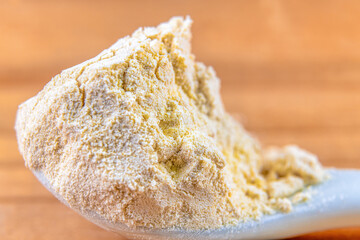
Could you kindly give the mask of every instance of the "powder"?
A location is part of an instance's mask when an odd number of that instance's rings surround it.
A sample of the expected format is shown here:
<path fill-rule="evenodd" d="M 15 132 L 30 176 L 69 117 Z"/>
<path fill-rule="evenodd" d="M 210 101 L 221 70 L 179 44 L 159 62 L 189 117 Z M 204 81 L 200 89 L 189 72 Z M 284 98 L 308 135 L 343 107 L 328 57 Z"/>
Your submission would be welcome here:
<path fill-rule="evenodd" d="M 315 156 L 294 146 L 289 146 L 262 151 L 261 146 L 224 109 L 219 92 L 219 81 L 213 69 L 197 61 L 191 53 L 191 19 L 177 17 L 156 27 L 140 28 L 130 36 L 124 37 L 92 59 L 63 71 L 52 79 L 39 94 L 20 105 L 17 115 L 16 129 L 19 148 L 28 168 L 42 172 L 56 192 L 73 208 L 81 212 L 94 211 L 112 223 L 123 223 L 131 227 L 142 226 L 156 228 L 178 227 L 188 229 L 214 228 L 256 218 L 279 211 L 290 212 L 292 207 L 291 197 L 308 185 L 320 183 L 326 174 Z"/>

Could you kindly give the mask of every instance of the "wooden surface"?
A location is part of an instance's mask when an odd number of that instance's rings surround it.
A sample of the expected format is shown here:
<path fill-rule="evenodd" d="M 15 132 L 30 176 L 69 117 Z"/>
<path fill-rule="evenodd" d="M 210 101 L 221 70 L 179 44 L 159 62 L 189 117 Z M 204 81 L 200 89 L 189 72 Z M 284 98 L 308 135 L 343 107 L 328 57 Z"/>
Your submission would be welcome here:
<path fill-rule="evenodd" d="M 1 0 L 0 5 L 0 239 L 123 239 L 117 235 L 106 231 L 88 222 L 58 202 L 51 194 L 47 192 L 24 165 L 18 152 L 13 127 L 18 104 L 36 94 L 51 78 L 62 70 L 92 57 L 124 35 L 129 34 L 139 26 L 156 25 L 174 15 L 191 15 L 194 20 L 193 31 L 193 50 L 199 60 L 214 67 L 222 81 L 222 93 L 226 108 L 266 145 L 295 143 L 317 154 L 324 165 L 347 168 L 360 166 L 360 3 L 356 1 L 192 1 L 42 1 L 13 1 Z M 298 239 L 349 239 L 360 238 L 360 228 L 352 228 L 317 233 L 303 236 Z"/>

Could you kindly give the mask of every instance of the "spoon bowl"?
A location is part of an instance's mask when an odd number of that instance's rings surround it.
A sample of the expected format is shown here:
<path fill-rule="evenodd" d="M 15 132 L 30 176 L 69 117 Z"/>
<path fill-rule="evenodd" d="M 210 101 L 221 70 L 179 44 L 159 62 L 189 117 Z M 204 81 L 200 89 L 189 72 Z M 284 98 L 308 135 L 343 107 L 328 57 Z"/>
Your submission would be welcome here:
<path fill-rule="evenodd" d="M 89 211 L 82 212 L 76 211 L 90 221 L 105 229 L 115 232 L 132 239 L 274 239 L 285 238 L 307 233 L 329 229 L 336 228 L 356 226 L 360 225 L 360 170 L 345 170 L 329 169 L 330 179 L 320 184 L 316 185 L 303 191 L 304 193 L 309 192 L 312 198 L 306 202 L 296 205 L 290 213 L 278 213 L 271 215 L 265 215 L 259 220 L 253 220 L 231 226 L 226 226 L 217 229 L 201 230 L 165 229 L 134 228 L 130 228 L 123 224 L 109 222 L 96 213 Z M 68 206 L 67 202 L 58 194 L 54 191 L 45 176 L 40 171 L 33 171 L 34 175 L 38 178 L 40 182 L 62 202 Z"/>

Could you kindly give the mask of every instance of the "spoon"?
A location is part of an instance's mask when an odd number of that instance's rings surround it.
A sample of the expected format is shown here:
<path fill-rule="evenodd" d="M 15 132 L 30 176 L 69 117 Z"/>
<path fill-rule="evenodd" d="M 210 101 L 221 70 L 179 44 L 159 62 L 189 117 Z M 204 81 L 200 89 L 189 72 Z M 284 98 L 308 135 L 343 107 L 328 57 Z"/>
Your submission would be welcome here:
<path fill-rule="evenodd" d="M 311 199 L 304 203 L 296 205 L 290 213 L 279 213 L 271 215 L 265 215 L 258 220 L 254 220 L 232 226 L 226 226 L 218 229 L 206 230 L 201 230 L 163 229 L 135 228 L 130 228 L 123 224 L 109 222 L 96 213 L 88 211 L 79 213 L 87 219 L 103 228 L 120 234 L 131 239 L 274 239 L 285 238 L 307 233 L 334 228 L 348 227 L 360 225 L 360 170 L 345 170 L 329 169 L 330 179 L 320 184 L 313 186 L 303 192 L 311 191 Z M 48 181 L 42 173 L 38 171 L 33 172 L 40 182 L 62 202 L 68 206 L 64 199 L 58 194 L 53 191 Z"/>

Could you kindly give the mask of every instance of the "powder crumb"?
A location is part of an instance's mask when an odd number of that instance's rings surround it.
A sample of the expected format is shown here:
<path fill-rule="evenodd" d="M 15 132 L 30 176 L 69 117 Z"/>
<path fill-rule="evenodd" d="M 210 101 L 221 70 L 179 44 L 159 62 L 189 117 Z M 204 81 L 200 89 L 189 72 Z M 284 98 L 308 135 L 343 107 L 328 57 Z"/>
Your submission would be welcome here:
<path fill-rule="evenodd" d="M 270 202 L 271 206 L 276 210 L 281 212 L 288 213 L 292 211 L 292 204 L 290 200 L 286 198 L 274 198 L 270 200 Z"/>
<path fill-rule="evenodd" d="M 191 52 L 191 19 L 177 17 L 156 27 L 140 28 L 131 35 L 123 38 L 94 58 L 63 71 L 52 79 L 39 94 L 20 105 L 15 126 L 20 151 L 28 168 L 42 172 L 56 192 L 73 208 L 81 212 L 93 211 L 112 223 L 123 223 L 131 227 L 143 226 L 154 228 L 178 227 L 188 229 L 215 228 L 251 219 L 258 219 L 264 214 L 270 214 L 276 211 L 288 212 L 292 210 L 291 196 L 306 186 L 323 181 L 325 172 L 315 156 L 295 146 L 286 146 L 282 148 L 272 148 L 263 152 L 258 142 L 243 129 L 224 109 L 219 92 L 220 82 L 212 68 L 195 61 L 195 57 Z M 293 199 L 306 199 L 299 195 Z"/>
<path fill-rule="evenodd" d="M 302 192 L 300 192 L 296 194 L 291 198 L 291 202 L 295 205 L 298 204 L 303 203 L 310 200 L 311 199 L 311 195 L 307 192 L 306 193 Z"/>
<path fill-rule="evenodd" d="M 268 195 L 272 198 L 284 197 L 289 196 L 300 190 L 304 187 L 304 182 L 301 178 L 293 176 L 288 176 L 277 180 L 271 181 L 269 182 Z"/>

